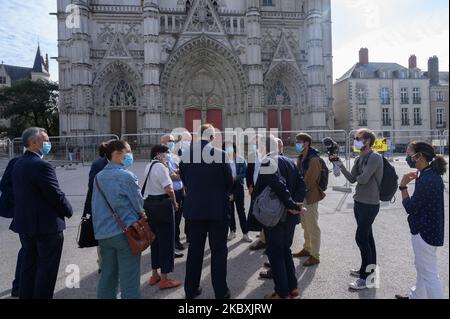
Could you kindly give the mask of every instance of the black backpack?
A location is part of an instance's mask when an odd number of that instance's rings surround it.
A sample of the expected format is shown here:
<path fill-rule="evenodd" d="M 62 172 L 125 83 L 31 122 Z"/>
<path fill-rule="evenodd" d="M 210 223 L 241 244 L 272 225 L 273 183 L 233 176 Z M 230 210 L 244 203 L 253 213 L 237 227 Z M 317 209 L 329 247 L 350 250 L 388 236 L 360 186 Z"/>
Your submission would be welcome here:
<path fill-rule="evenodd" d="M 328 167 L 324 160 L 320 157 L 319 156 L 319 161 L 321 165 L 321 175 L 319 183 L 319 188 L 324 192 L 327 190 L 328 186 L 329 178 L 329 174 L 330 172 Z"/>
<path fill-rule="evenodd" d="M 399 185 L 398 180 L 399 178 L 393 165 L 382 155 L 383 163 L 383 175 L 381 183 L 379 184 L 380 190 L 380 201 L 387 202 L 391 202 L 393 198 L 395 203 L 395 195 L 397 191 Z M 367 163 L 369 157 L 368 156 L 364 164 L 368 164 Z"/>

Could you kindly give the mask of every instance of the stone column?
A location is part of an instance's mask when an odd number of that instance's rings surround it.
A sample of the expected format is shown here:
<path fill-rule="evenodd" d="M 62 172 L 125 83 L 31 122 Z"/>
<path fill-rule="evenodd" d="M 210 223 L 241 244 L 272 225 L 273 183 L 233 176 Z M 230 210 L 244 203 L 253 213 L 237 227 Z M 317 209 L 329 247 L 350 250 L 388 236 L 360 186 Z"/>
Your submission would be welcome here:
<path fill-rule="evenodd" d="M 326 120 L 328 108 L 325 80 L 324 49 L 322 18 L 322 0 L 308 0 L 307 5 L 306 29 L 307 37 L 308 64 L 307 68 L 308 88 L 308 106 L 307 110 L 308 116 L 308 129 L 325 129 L 327 124 Z"/>
<path fill-rule="evenodd" d="M 163 111 L 161 106 L 160 75 L 160 55 L 161 51 L 159 41 L 160 25 L 159 0 L 146 0 L 143 7 L 144 31 L 144 66 L 143 77 L 144 81 L 143 86 L 144 96 L 142 100 L 144 104 L 141 108 L 143 112 L 143 123 L 142 132 L 150 132 L 161 128 L 161 112 Z"/>
<path fill-rule="evenodd" d="M 260 22 L 261 18 L 260 13 L 260 5 L 259 0 L 247 0 L 246 24 L 247 30 L 247 53 L 248 75 L 249 85 L 248 89 L 249 99 L 249 118 L 247 121 L 247 127 L 265 127 L 264 122 L 263 103 L 262 99 L 263 95 L 263 72 L 261 56 L 261 27 Z"/>
<path fill-rule="evenodd" d="M 76 27 L 72 28 L 72 45 L 71 50 L 75 54 L 71 54 L 72 58 L 71 62 L 72 74 L 72 90 L 73 112 L 70 116 L 70 126 L 68 134 L 92 133 L 95 129 L 93 126 L 93 118 L 94 111 L 92 85 L 92 67 L 90 59 L 91 39 L 89 27 L 90 11 L 87 0 L 78 0 L 73 2 L 78 7 L 79 18 Z"/>

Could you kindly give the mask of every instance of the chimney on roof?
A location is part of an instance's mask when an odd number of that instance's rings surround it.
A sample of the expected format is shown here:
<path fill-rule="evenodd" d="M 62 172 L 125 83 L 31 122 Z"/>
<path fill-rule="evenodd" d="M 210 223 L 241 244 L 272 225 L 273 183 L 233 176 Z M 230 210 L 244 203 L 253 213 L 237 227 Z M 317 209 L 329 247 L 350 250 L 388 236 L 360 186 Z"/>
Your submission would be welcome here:
<path fill-rule="evenodd" d="M 411 55 L 408 61 L 409 69 L 412 70 L 417 68 L 417 59 L 416 55 Z"/>
<path fill-rule="evenodd" d="M 428 63 L 428 76 L 432 85 L 435 85 L 439 83 L 439 60 L 437 56 L 432 56 L 434 57 L 429 58 Z"/>
<path fill-rule="evenodd" d="M 366 48 L 361 48 L 359 52 L 359 63 L 362 64 L 369 64 L 369 50 Z"/>

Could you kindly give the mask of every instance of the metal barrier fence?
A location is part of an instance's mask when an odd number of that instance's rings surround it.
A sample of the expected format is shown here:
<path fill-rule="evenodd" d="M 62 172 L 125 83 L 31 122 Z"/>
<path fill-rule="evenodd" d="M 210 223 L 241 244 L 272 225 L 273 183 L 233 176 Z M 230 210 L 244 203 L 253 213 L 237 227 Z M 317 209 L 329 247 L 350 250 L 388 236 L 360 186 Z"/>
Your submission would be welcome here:
<path fill-rule="evenodd" d="M 2 138 L 4 139 L 0 139 L 0 158 L 4 159 L 8 159 L 13 157 L 12 150 L 12 144 L 11 140 L 7 138 Z"/>
<path fill-rule="evenodd" d="M 89 135 L 67 136 L 53 136 L 49 137 L 50 141 L 52 144 L 52 150 L 46 157 L 47 160 L 54 161 L 60 161 L 66 163 L 83 164 L 86 162 L 91 162 L 98 158 L 98 148 L 101 143 L 113 139 L 119 140 L 118 135 L 109 134 L 104 135 Z M 22 155 L 24 148 L 21 138 L 15 138 L 12 143 L 12 157 Z"/>
<path fill-rule="evenodd" d="M 385 130 L 381 131 L 374 131 L 374 132 L 380 140 L 385 139 L 387 143 L 387 152 L 380 152 L 391 161 L 396 170 L 398 176 L 401 179 L 404 174 L 411 172 L 411 169 L 406 162 L 406 152 L 408 144 L 413 141 L 421 141 L 429 143 L 435 147 L 436 152 L 445 156 L 448 162 L 448 136 L 437 130 L 410 130 L 406 131 L 394 130 Z M 351 159 L 359 155 L 353 150 L 353 141 L 356 131 L 357 130 L 349 132 L 349 148 L 347 151 Z M 443 177 L 445 183 L 449 184 L 449 174 L 448 171 Z"/>
<path fill-rule="evenodd" d="M 348 147 L 347 144 L 348 140 L 346 131 L 338 130 L 333 131 L 327 130 L 301 131 L 297 131 L 255 130 L 254 132 L 248 131 L 234 131 L 216 132 L 216 138 L 213 144 L 221 149 L 223 141 L 231 139 L 238 144 L 237 141 L 244 144 L 244 148 L 247 154 L 249 144 L 256 135 L 265 136 L 273 135 L 283 141 L 284 145 L 284 153 L 288 156 L 293 157 L 298 155 L 295 151 L 295 138 L 300 132 L 310 134 L 313 140 L 313 146 L 322 152 L 327 152 L 321 141 L 326 137 L 331 137 L 338 145 L 337 152 L 342 156 L 348 157 L 346 151 Z M 129 143 L 132 149 L 136 159 L 149 160 L 151 148 L 155 145 L 160 143 L 161 139 L 167 133 L 161 132 L 159 133 L 131 134 L 124 134 L 121 138 Z M 181 133 L 174 133 L 175 138 L 178 142 Z M 175 151 L 179 146 L 177 144 Z"/>

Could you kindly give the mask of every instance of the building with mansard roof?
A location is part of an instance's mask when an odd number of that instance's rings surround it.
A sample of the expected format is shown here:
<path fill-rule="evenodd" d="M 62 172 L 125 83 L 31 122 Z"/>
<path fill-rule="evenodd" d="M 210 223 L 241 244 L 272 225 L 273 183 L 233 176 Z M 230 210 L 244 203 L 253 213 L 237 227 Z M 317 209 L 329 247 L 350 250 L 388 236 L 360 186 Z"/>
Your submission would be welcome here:
<path fill-rule="evenodd" d="M 38 80 L 44 80 L 48 81 L 50 79 L 49 68 L 49 64 L 48 55 L 46 54 L 45 58 L 41 55 L 40 46 L 38 45 L 33 65 L 32 67 L 24 67 L 5 64 L 4 65 L 3 60 L 0 65 L 0 88 L 5 87 L 9 87 L 15 82 L 21 80 L 27 79 L 35 81 Z M 11 120 L 7 118 L 4 118 L 1 106 L 0 107 L 0 127 L 10 127 L 11 123 Z"/>
<path fill-rule="evenodd" d="M 127 134 L 161 132 L 177 127 L 193 128 L 192 120 L 208 121 L 221 129 L 232 127 L 277 128 L 287 131 L 304 129 L 316 130 L 333 128 L 334 122 L 332 108 L 332 45 L 330 0 L 92 0 L 58 0 L 58 24 L 60 100 L 60 127 L 62 135 L 87 134 Z"/>

